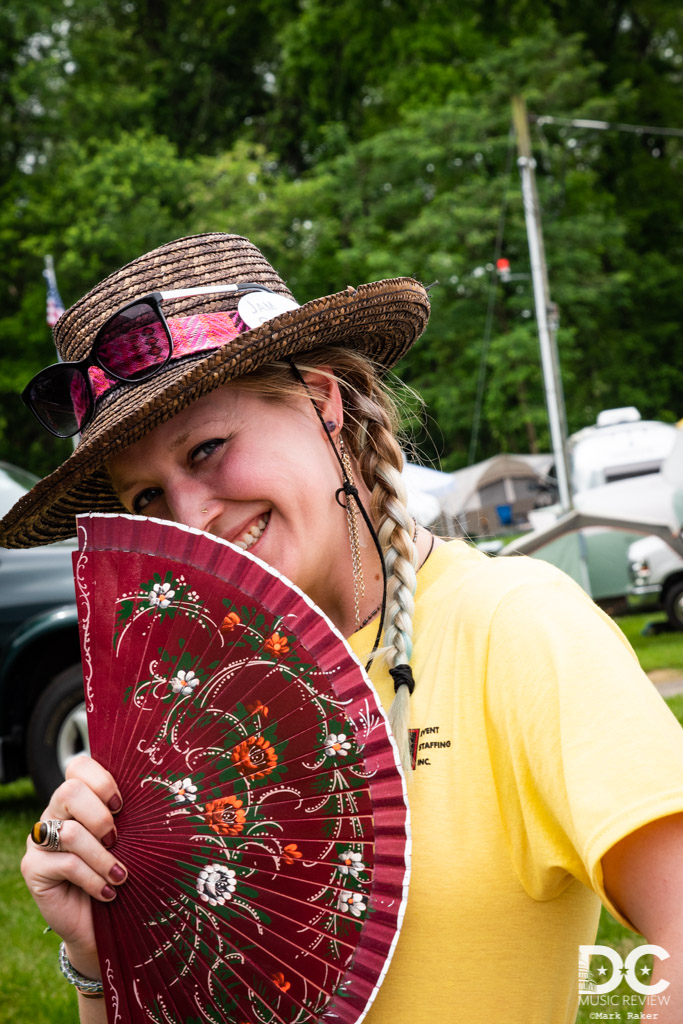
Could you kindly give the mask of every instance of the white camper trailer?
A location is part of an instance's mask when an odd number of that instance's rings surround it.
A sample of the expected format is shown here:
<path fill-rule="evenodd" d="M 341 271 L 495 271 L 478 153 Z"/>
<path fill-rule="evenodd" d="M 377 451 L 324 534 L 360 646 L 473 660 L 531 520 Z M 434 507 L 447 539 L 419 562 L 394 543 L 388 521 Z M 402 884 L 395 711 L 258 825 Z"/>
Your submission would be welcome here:
<path fill-rule="evenodd" d="M 604 410 L 599 414 L 595 425 L 584 428 L 569 437 L 568 442 L 572 490 L 575 494 L 595 487 L 629 478 L 658 472 L 673 446 L 676 435 L 675 425 L 654 421 L 643 421 L 638 410 L 632 406 L 623 408 Z"/>

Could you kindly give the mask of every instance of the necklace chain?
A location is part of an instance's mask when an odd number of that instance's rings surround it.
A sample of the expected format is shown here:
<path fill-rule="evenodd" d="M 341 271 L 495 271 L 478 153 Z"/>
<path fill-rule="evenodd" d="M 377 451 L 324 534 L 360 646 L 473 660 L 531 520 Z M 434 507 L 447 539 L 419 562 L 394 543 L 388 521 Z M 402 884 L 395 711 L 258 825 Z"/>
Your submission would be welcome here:
<path fill-rule="evenodd" d="M 359 614 L 357 594 L 358 593 L 354 592 L 356 620 L 356 631 L 357 631 L 365 627 L 378 613 L 381 609 L 382 603 L 381 601 L 359 624 Z M 416 543 L 418 532 L 418 523 L 416 519 L 414 521 L 413 543 Z M 434 543 L 434 537 L 432 534 L 432 545 L 428 554 L 430 554 Z"/>
<path fill-rule="evenodd" d="M 368 616 L 356 627 L 356 631 L 357 631 L 367 625 L 377 614 L 381 609 L 381 601 L 380 604 L 370 612 Z"/>
<path fill-rule="evenodd" d="M 346 494 L 346 511 L 352 561 L 352 567 L 354 590 L 354 605 L 355 627 L 356 631 L 362 627 L 360 620 L 360 599 L 365 596 L 365 585 L 360 548 L 360 540 L 358 524 L 359 511 L 354 496 Z M 340 457 L 344 471 L 350 484 L 355 485 L 351 463 L 342 438 L 341 434 L 339 440 Z"/>

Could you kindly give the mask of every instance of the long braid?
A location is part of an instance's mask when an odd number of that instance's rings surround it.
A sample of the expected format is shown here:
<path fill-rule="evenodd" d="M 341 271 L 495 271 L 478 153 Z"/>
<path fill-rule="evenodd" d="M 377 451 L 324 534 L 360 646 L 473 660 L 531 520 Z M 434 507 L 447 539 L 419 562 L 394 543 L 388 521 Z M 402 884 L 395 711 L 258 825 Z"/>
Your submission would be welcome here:
<path fill-rule="evenodd" d="M 384 555 L 387 574 L 387 604 L 384 623 L 384 653 L 390 668 L 409 664 L 413 645 L 414 596 L 416 588 L 417 550 L 412 538 L 413 523 L 407 512 L 407 494 L 401 473 L 402 455 L 383 402 L 378 402 L 375 395 L 357 394 L 358 411 L 361 415 L 359 437 L 364 444 L 357 454 L 360 471 L 372 495 L 371 516 L 378 525 L 378 535 Z M 389 719 L 404 768 L 408 772 L 411 763 L 409 739 L 410 709 L 410 688 L 404 683 L 399 683 L 389 711 Z"/>

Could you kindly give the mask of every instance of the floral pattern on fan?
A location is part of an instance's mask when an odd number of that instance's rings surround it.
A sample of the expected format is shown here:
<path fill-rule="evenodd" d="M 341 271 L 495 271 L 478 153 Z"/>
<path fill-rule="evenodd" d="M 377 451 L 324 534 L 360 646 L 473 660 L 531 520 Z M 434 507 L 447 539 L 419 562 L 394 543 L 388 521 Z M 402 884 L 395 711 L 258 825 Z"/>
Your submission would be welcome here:
<path fill-rule="evenodd" d="M 305 1024 L 326 1018 L 352 1022 L 372 998 L 392 941 L 405 892 L 405 868 L 399 868 L 406 841 L 378 837 L 373 791 L 403 794 L 384 720 L 358 668 L 318 614 L 279 578 L 270 579 L 252 559 L 224 545 L 220 570 L 203 568 L 204 545 L 220 543 L 201 536 L 199 566 L 150 540 L 150 552 L 92 549 L 96 523 L 115 517 L 94 517 L 76 563 L 79 605 L 93 670 L 86 682 L 95 698 L 90 724 L 92 753 L 116 776 L 125 801 L 117 822 L 117 853 L 130 873 L 114 904 L 94 906 L 100 952 L 108 979 L 110 1022 L 125 1002 L 129 1020 L 170 1024 L 235 1021 L 251 1024 Z M 366 921 L 375 931 L 369 969 L 359 970 Z M 378 889 L 376 872 L 385 862 L 399 881 Z M 113 939 L 112 926 L 125 924 L 126 956 Z M 240 574 L 254 577 L 255 600 Z"/>
<path fill-rule="evenodd" d="M 182 575 L 177 579 L 169 569 L 163 576 L 156 572 L 149 581 L 141 582 L 137 593 L 127 593 L 118 598 L 117 603 L 119 607 L 116 620 L 120 629 L 114 632 L 113 643 L 116 649 L 129 625 L 142 615 L 153 615 L 157 613 L 161 621 L 166 617 L 173 619 L 177 614 L 184 614 L 190 619 L 196 619 L 200 626 L 205 629 L 218 628 L 217 624 L 206 615 L 202 601 Z"/>

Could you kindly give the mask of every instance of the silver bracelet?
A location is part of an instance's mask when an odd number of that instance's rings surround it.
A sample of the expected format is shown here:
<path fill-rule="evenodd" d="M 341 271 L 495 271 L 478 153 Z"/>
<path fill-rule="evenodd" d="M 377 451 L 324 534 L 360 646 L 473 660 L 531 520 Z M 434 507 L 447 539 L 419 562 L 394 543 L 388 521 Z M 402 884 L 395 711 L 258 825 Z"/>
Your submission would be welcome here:
<path fill-rule="evenodd" d="M 68 982 L 76 987 L 81 993 L 91 996 L 102 996 L 104 992 L 102 981 L 85 977 L 76 970 L 67 957 L 65 943 L 61 942 L 59 948 L 59 964 L 61 972 Z"/>

